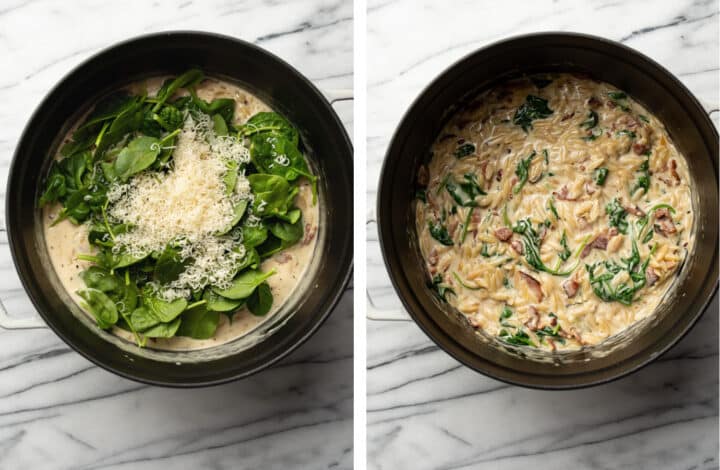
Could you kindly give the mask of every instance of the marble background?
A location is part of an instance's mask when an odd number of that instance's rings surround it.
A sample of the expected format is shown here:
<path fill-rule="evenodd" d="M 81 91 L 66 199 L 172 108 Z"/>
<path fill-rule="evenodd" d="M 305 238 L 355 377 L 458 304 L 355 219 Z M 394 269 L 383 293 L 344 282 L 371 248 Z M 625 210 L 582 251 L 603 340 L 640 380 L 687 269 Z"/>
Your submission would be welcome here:
<path fill-rule="evenodd" d="M 315 336 L 277 366 L 243 381 L 208 389 L 184 391 L 145 386 L 122 379 L 94 366 L 70 349 L 49 330 L 0 331 L 0 469 L 147 469 L 165 466 L 176 469 L 299 468 L 352 468 L 352 417 L 352 291 L 350 287 L 333 315 Z M 40 99 L 65 73 L 92 54 L 116 42 L 142 33 L 178 29 L 206 30 L 243 38 L 266 48 L 287 60 L 325 91 L 352 88 L 352 2 L 342 0 L 262 1 L 87 1 L 3 0 L 0 5 L 0 187 L 4 193 L 9 163 L 20 132 Z M 3 216 L 0 220 L 0 297 L 14 316 L 22 317 L 36 314 L 16 277 L 8 249 Z M 338 101 L 333 105 L 352 134 L 352 100 Z"/>
<path fill-rule="evenodd" d="M 650 366 L 626 379 L 591 389 L 562 392 L 533 391 L 507 385 L 472 372 L 438 349 L 412 321 L 368 321 L 368 468 L 393 470 L 434 468 L 441 469 L 705 469 L 718 468 L 718 305 L 716 299 L 693 332 L 668 354 Z M 488 43 L 519 33 L 556 30 L 583 32 L 615 39 L 652 57 L 678 76 L 697 96 L 717 108 L 720 76 L 718 69 L 718 0 L 702 1 L 681 0 L 620 2 L 609 0 L 462 1 L 444 2 L 400 0 L 369 0 L 368 5 L 368 208 L 375 207 L 375 192 L 383 156 L 392 133 L 406 109 L 426 84 L 459 58 Z M 378 307 L 397 310 L 401 307 L 388 279 L 378 247 L 376 226 L 370 209 L 367 226 L 369 295 Z M 711 116 L 718 122 L 718 111 Z"/>

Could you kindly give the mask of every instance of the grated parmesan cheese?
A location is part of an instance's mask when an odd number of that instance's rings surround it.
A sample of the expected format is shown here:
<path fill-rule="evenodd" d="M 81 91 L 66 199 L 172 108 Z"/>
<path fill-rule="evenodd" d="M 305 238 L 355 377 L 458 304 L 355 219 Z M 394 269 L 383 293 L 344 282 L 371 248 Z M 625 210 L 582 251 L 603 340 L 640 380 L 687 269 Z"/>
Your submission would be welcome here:
<path fill-rule="evenodd" d="M 109 205 L 107 213 L 112 222 L 129 224 L 134 228 L 126 233 L 116 235 L 113 250 L 126 252 L 136 256 L 143 256 L 152 252 L 162 252 L 169 243 L 178 246 L 182 260 L 192 260 L 178 279 L 166 285 L 150 284 L 161 298 L 168 301 L 188 296 L 193 292 L 210 284 L 227 289 L 236 271 L 236 267 L 245 257 L 244 247 L 233 240 L 233 235 L 219 236 L 215 234 L 225 231 L 233 218 L 233 206 L 241 200 L 253 201 L 250 185 L 244 173 L 240 171 L 232 194 L 227 196 L 224 178 L 230 161 L 242 164 L 249 162 L 249 150 L 235 136 L 217 136 L 212 129 L 212 124 L 208 116 L 202 115 L 195 119 L 188 117 L 177 141 L 173 157 L 173 168 L 166 172 L 143 172 L 124 184 L 114 184 L 108 192 Z"/>

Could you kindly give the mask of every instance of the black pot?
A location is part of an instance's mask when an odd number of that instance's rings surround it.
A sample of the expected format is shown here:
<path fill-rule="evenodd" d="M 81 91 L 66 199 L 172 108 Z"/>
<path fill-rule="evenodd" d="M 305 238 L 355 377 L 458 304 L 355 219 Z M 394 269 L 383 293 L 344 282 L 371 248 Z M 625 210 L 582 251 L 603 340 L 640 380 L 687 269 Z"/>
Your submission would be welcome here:
<path fill-rule="evenodd" d="M 394 286 L 407 311 L 428 336 L 457 360 L 477 371 L 497 379 L 522 386 L 552 389 L 577 388 L 607 382 L 635 371 L 658 357 L 676 343 L 698 320 L 717 288 L 718 270 L 718 134 L 703 108 L 688 90 L 666 70 L 644 55 L 612 41 L 578 34 L 546 33 L 521 36 L 493 44 L 469 55 L 447 69 L 424 90 L 408 110 L 395 133 L 386 155 L 380 179 L 377 207 L 380 241 L 385 262 Z M 693 198 L 696 244 L 679 273 L 676 283 L 654 315 L 632 328 L 630 334 L 620 334 L 595 347 L 567 353 L 545 353 L 530 358 L 528 354 L 497 347 L 497 341 L 488 341 L 468 327 L 458 312 L 439 302 L 427 287 L 426 274 L 418 246 L 414 220 L 413 203 L 417 170 L 427 157 L 430 146 L 454 110 L 481 91 L 510 78 L 529 73 L 562 71 L 585 73 L 625 90 L 663 121 L 675 143 L 688 159 L 690 173 L 694 183 Z"/>
<path fill-rule="evenodd" d="M 344 128 L 328 102 L 312 83 L 284 61 L 256 46 L 233 38 L 198 32 L 171 32 L 144 36 L 118 44 L 94 56 L 69 73 L 44 99 L 28 123 L 17 147 L 10 170 L 6 194 L 6 225 L 14 263 L 27 293 L 45 322 L 70 346 L 97 365 L 124 377 L 149 384 L 184 387 L 214 385 L 250 375 L 280 360 L 313 334 L 332 311 L 348 282 L 352 267 L 353 237 L 352 233 L 353 209 L 352 147 Z M 81 312 L 61 286 L 49 262 L 42 231 L 41 214 L 36 208 L 43 178 L 62 138 L 71 124 L 101 96 L 125 84 L 151 76 L 180 73 L 192 67 L 200 67 L 207 75 L 237 83 L 258 96 L 297 127 L 314 171 L 320 176 L 319 198 L 320 216 L 316 253 L 302 294 L 294 297 L 251 340 L 239 339 L 228 344 L 199 351 L 174 353 L 141 349 L 100 330 Z"/>

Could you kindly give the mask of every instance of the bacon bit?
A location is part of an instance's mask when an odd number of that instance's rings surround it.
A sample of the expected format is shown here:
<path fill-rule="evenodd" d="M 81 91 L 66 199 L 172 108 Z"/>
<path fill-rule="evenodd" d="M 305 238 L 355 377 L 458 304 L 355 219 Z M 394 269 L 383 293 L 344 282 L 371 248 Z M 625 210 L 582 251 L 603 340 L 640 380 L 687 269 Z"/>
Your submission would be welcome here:
<path fill-rule="evenodd" d="M 659 277 L 652 267 L 648 267 L 646 270 L 646 274 L 648 286 L 653 286 L 659 279 Z"/>
<path fill-rule="evenodd" d="M 595 248 L 602 250 L 605 250 L 609 241 L 607 235 L 603 233 L 601 233 L 591 242 L 584 247 L 580 255 L 580 258 L 584 258 L 589 255 L 591 251 Z"/>
<path fill-rule="evenodd" d="M 443 142 L 443 141 L 457 137 L 455 134 L 446 134 L 441 137 L 440 136 L 439 142 Z"/>
<path fill-rule="evenodd" d="M 623 208 L 627 211 L 627 212 L 639 217 L 644 217 L 646 214 L 643 210 L 636 205 L 634 206 L 636 207 L 630 207 L 628 206 Z"/>
<path fill-rule="evenodd" d="M 502 179 L 503 174 L 503 170 L 501 169 L 499 169 L 496 174 L 496 181 L 500 182 Z"/>
<path fill-rule="evenodd" d="M 515 239 L 513 240 L 512 240 L 510 244 L 514 251 L 520 255 L 523 255 L 524 251 L 522 243 L 519 240 Z"/>
<path fill-rule="evenodd" d="M 428 184 L 429 180 L 429 174 L 426 165 L 420 165 L 419 170 L 418 168 L 417 180 L 418 184 L 425 187 Z"/>
<path fill-rule="evenodd" d="M 655 213 L 656 222 L 659 222 L 653 225 L 656 232 L 662 234 L 660 235 L 666 236 L 669 234 L 673 234 L 677 232 L 675 225 L 672 220 L 669 209 L 665 208 L 659 208 Z"/>
<path fill-rule="evenodd" d="M 579 288 L 579 283 L 573 279 L 569 279 L 563 283 L 562 286 L 568 298 L 572 298 L 576 295 Z M 553 320 L 557 320 L 554 317 Z"/>
<path fill-rule="evenodd" d="M 552 351 L 556 351 L 557 348 L 556 347 L 555 343 L 552 339 L 548 338 L 546 341 L 549 343 L 552 349 Z"/>
<path fill-rule="evenodd" d="M 280 252 L 276 258 L 276 259 L 280 264 L 284 264 L 293 259 L 292 255 L 286 252 Z"/>
<path fill-rule="evenodd" d="M 581 344 L 585 344 L 584 343 L 580 334 L 575 327 L 571 327 L 570 330 L 570 335 L 575 339 Z"/>
<path fill-rule="evenodd" d="M 608 235 L 609 237 L 613 237 L 619 234 L 617 227 L 610 227 L 610 228 L 608 231 Z"/>
<path fill-rule="evenodd" d="M 553 316 L 551 316 L 550 319 L 550 326 L 556 326 L 557 324 L 557 317 Z"/>
<path fill-rule="evenodd" d="M 606 103 L 606 104 L 609 108 L 614 109 L 616 106 L 615 102 L 608 100 Z"/>
<path fill-rule="evenodd" d="M 591 195 L 597 192 L 597 186 L 594 185 L 589 182 L 586 182 L 584 186 L 585 190 L 588 195 Z"/>
<path fill-rule="evenodd" d="M 451 236 L 453 235 L 455 231 L 459 224 L 460 223 L 456 220 L 454 220 L 448 224 L 448 231 Z"/>
<path fill-rule="evenodd" d="M 631 116 L 626 114 L 618 120 L 618 123 L 622 125 L 624 128 L 635 129 L 641 124 Z"/>
<path fill-rule="evenodd" d="M 302 242 L 303 246 L 308 244 L 312 241 L 316 234 L 317 230 L 317 226 L 311 226 L 311 224 L 307 223 L 305 225 L 305 235 Z"/>
<path fill-rule="evenodd" d="M 659 219 L 660 224 L 654 224 L 654 228 L 656 232 L 666 237 L 669 235 L 677 233 L 677 229 L 672 219 Z"/>
<path fill-rule="evenodd" d="M 638 155 L 642 155 L 646 153 L 650 148 L 651 147 L 647 144 L 635 143 L 632 146 L 634 153 Z"/>
<path fill-rule="evenodd" d="M 590 108 L 597 108 L 601 106 L 602 106 L 602 102 L 595 97 L 593 95 L 592 97 L 588 99 L 587 104 Z"/>
<path fill-rule="evenodd" d="M 521 271 L 517 271 L 523 280 L 527 283 L 528 287 L 532 290 L 536 297 L 538 302 L 542 301 L 544 297 L 541 287 L 541 285 L 539 281 L 533 277 Z"/>
<path fill-rule="evenodd" d="M 560 200 L 573 201 L 577 200 L 577 198 L 570 198 L 568 197 L 569 191 L 567 187 L 568 186 L 563 186 L 559 192 L 554 192 L 552 193 L 556 198 Z"/>
<path fill-rule="evenodd" d="M 457 144 L 460 145 L 464 144 L 466 142 L 464 138 L 460 138 L 457 140 Z"/>
<path fill-rule="evenodd" d="M 539 230 L 538 237 L 541 244 L 544 240 L 546 236 L 548 230 L 546 226 L 544 224 L 542 225 L 541 225 Z"/>
<path fill-rule="evenodd" d="M 539 324 L 540 320 L 539 314 L 534 306 L 530 306 L 529 309 L 531 318 L 524 322 L 525 326 L 527 326 L 531 331 L 535 331 L 539 328 Z"/>
<path fill-rule="evenodd" d="M 561 121 L 565 121 L 573 117 L 575 113 L 573 111 L 572 113 L 566 114 L 561 118 Z"/>
<path fill-rule="evenodd" d="M 675 181 L 675 185 L 680 184 L 681 180 L 679 175 L 676 170 L 677 169 L 677 165 L 675 160 L 673 158 L 670 162 L 670 170 L 669 170 L 671 175 Z"/>
<path fill-rule="evenodd" d="M 472 212 L 471 221 L 475 223 L 479 223 L 481 221 L 482 217 L 482 215 L 478 212 L 480 211 L 474 211 Z"/>
<path fill-rule="evenodd" d="M 507 227 L 502 227 L 496 230 L 495 230 L 494 234 L 497 239 L 503 242 L 507 242 L 512 236 L 512 232 L 513 233 L 511 229 Z"/>
<path fill-rule="evenodd" d="M 433 266 L 437 264 L 438 260 L 438 253 L 436 248 L 432 248 L 428 256 L 428 260 L 429 264 Z"/>

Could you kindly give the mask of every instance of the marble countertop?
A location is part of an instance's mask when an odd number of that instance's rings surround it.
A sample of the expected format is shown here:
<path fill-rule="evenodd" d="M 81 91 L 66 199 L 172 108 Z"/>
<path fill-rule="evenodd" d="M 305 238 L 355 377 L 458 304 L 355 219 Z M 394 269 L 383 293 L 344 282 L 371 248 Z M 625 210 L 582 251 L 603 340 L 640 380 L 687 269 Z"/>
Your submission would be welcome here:
<path fill-rule="evenodd" d="M 112 375 L 88 362 L 48 330 L 0 331 L 0 469 L 49 469 L 72 468 L 94 469 L 205 468 L 351 468 L 353 438 L 352 291 L 349 287 L 333 315 L 313 337 L 277 366 L 243 381 L 207 389 L 177 390 L 144 386 Z M 10 159 L 24 124 L 45 93 L 70 69 L 94 53 L 120 40 L 146 33 L 167 30 L 205 30 L 247 39 L 283 57 L 325 91 L 352 88 L 352 3 L 343 0 L 261 1 L 93 1 L 7 0 L 0 2 L 0 187 L 4 193 Z M 0 298 L 15 317 L 36 315 L 13 269 L 5 234 L 4 213 L 0 221 Z M 352 100 L 333 104 L 352 136 Z"/>
<path fill-rule="evenodd" d="M 718 305 L 716 299 L 695 329 L 677 347 L 650 366 L 623 380 L 586 390 L 554 392 L 528 390 L 489 379 L 466 368 L 437 348 L 412 321 L 368 321 L 368 468 L 397 470 L 433 468 L 514 469 L 536 468 L 567 469 L 718 469 Z M 393 131 L 407 108 L 425 85 L 456 60 L 482 46 L 511 35 L 539 31 L 575 31 L 607 37 L 637 49 L 661 63 L 682 80 L 698 97 L 709 103 L 719 103 L 718 36 L 718 1 L 637 1 L 633 2 L 550 0 L 518 2 L 456 1 L 450 10 L 445 2 L 399 0 L 368 0 L 368 143 L 367 208 L 375 207 L 376 186 L 383 157 Z M 370 208 L 367 227 L 369 296 L 379 308 L 400 309 L 400 304 L 386 274 L 377 241 L 377 228 Z M 718 124 L 718 112 L 711 115 Z"/>

